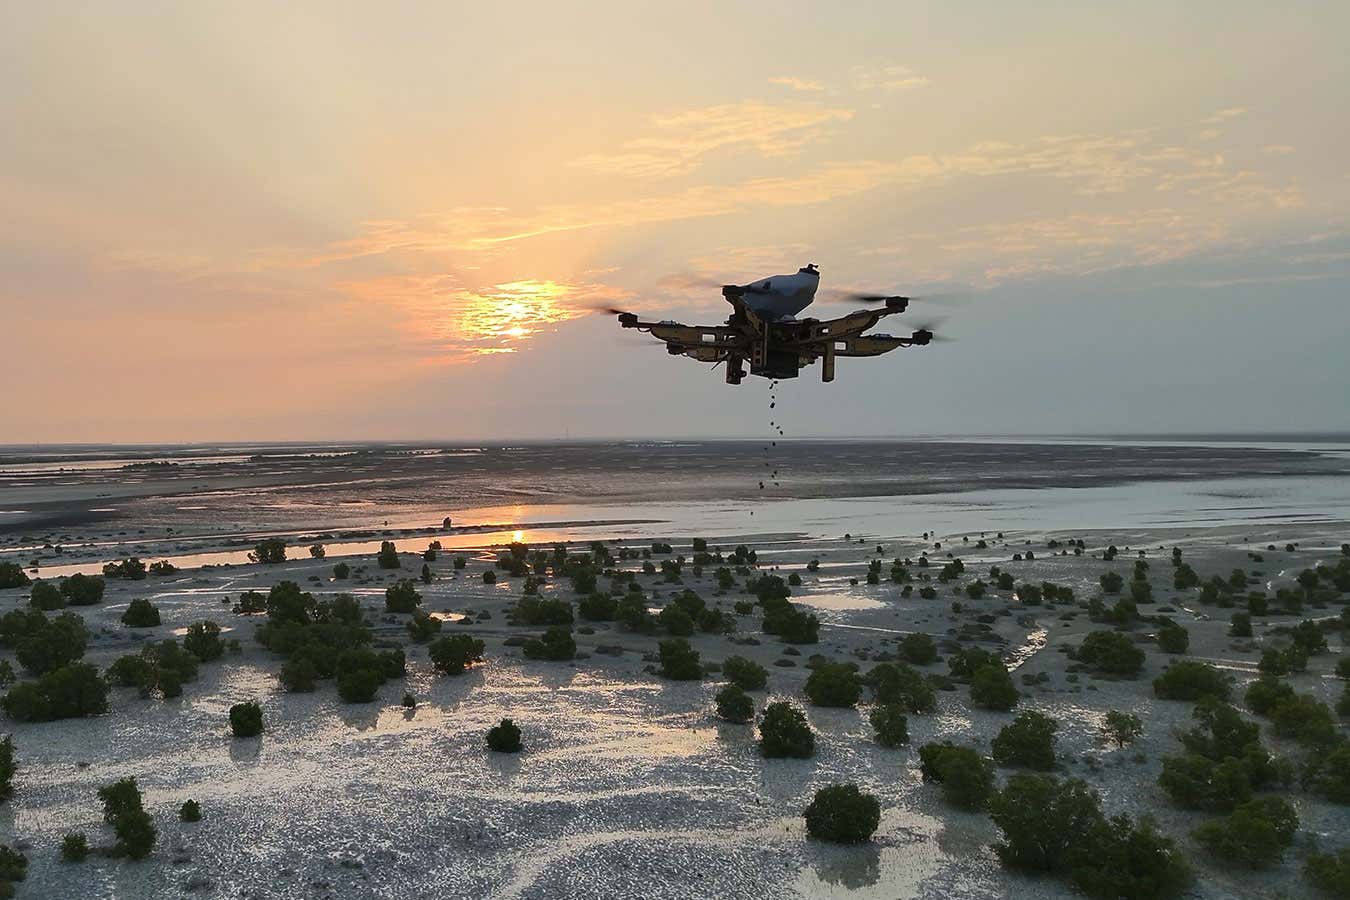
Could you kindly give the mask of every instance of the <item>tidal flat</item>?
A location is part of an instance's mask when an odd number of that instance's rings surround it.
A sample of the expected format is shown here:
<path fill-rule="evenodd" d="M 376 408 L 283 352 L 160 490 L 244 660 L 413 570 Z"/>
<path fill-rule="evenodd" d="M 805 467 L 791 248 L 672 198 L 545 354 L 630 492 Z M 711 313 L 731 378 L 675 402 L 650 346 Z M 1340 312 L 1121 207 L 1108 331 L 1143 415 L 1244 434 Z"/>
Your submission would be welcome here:
<path fill-rule="evenodd" d="M 558 663 L 526 659 L 510 639 L 542 630 L 506 622 L 525 580 L 504 575 L 486 586 L 500 548 L 441 552 L 418 589 L 427 612 L 467 614 L 469 624 L 445 626 L 485 641 L 484 662 L 457 676 L 440 675 L 404 628 L 409 616 L 385 613 L 385 588 L 420 571 L 424 546 L 402 543 L 399 570 L 381 570 L 370 557 L 333 557 L 191 569 L 138 581 L 109 579 L 102 603 L 79 608 L 93 635 L 85 659 L 99 666 L 202 620 L 215 620 L 240 647 L 209 663 L 176 699 L 142 698 L 135 688 L 114 688 L 106 715 L 44 723 L 10 723 L 20 768 L 14 797 L 4 805 L 6 841 L 27 848 L 31 867 L 20 891 L 29 896 L 670 896 L 1071 896 L 1064 882 L 1008 873 L 989 848 L 999 835 L 986 816 L 952 809 L 920 776 L 914 747 L 944 738 L 983 749 L 1013 715 L 973 708 L 964 685 L 939 691 L 936 711 L 909 717 L 910 745 L 890 750 L 875 743 L 865 710 L 812 707 L 802 693 L 811 654 L 867 666 L 896 656 L 897 640 L 912 631 L 931 634 L 944 655 L 969 643 L 1002 652 L 1022 693 L 1020 705 L 1057 718 L 1060 769 L 1100 790 L 1107 811 L 1151 815 L 1183 844 L 1197 868 L 1197 897 L 1297 894 L 1302 881 L 1295 860 L 1255 875 L 1212 863 L 1185 836 L 1206 815 L 1175 808 L 1156 785 L 1161 757 L 1178 750 L 1174 730 L 1189 726 L 1192 704 L 1154 699 L 1149 682 L 1171 659 L 1151 645 L 1148 625 L 1132 629 L 1148 659 L 1139 678 L 1116 680 L 1077 673 L 1064 651 L 1100 626 L 1075 604 L 1029 606 L 997 587 L 972 601 L 963 586 L 995 565 L 1024 582 L 1065 584 L 1084 600 L 1099 594 L 1102 572 L 1127 569 L 1144 552 L 1161 606 L 1190 633 L 1189 658 L 1209 660 L 1243 685 L 1255 677 L 1261 650 L 1288 615 L 1257 620 L 1252 640 L 1228 637 L 1228 617 L 1170 589 L 1167 561 L 1173 547 L 1201 574 L 1245 568 L 1270 591 L 1319 562 L 1335 562 L 1343 528 L 1281 525 L 1267 530 L 1132 533 L 1113 564 L 1101 559 L 1113 536 L 1080 532 L 1082 556 L 1051 549 L 1045 536 L 979 534 L 821 539 L 786 536 L 757 543 L 755 573 L 799 574 L 792 600 L 820 616 L 819 643 L 793 647 L 763 633 L 759 614 L 735 616 L 743 580 L 721 592 L 709 565 L 697 576 L 687 564 L 678 585 L 641 570 L 646 543 L 608 544 L 640 553 L 616 566 L 632 571 L 654 609 L 687 588 L 734 617 L 734 631 L 688 638 L 705 664 L 741 654 L 769 670 L 767 690 L 752 692 L 757 707 L 785 698 L 803 707 L 817 736 L 817 756 L 808 760 L 762 759 L 754 726 L 722 722 L 713 713 L 719 673 L 684 683 L 653 673 L 660 635 L 633 634 L 614 623 L 577 621 L 578 659 Z M 267 588 L 291 579 L 320 598 L 347 591 L 358 599 L 377 641 L 406 651 L 408 675 L 385 684 L 371 703 L 342 703 L 328 681 L 312 693 L 286 693 L 276 678 L 281 661 L 253 638 L 265 616 L 230 612 L 242 592 Z M 143 862 L 93 857 L 81 864 L 63 863 L 57 852 L 63 834 L 84 830 L 95 844 L 107 841 L 96 792 L 101 785 L 134 774 L 161 833 L 155 851 Z M 869 846 L 834 846 L 807 838 L 800 815 L 816 787 L 853 780 L 882 800 L 882 824 Z M 946 558 L 962 558 L 967 574 L 927 600 L 886 579 L 866 584 L 871 560 Z M 1294 791 L 1306 839 L 1336 842 L 1347 834 L 1346 808 Z M 1340 632 L 1290 682 L 1333 706 L 1340 686 L 1332 676 Z M 1124 749 L 1106 746 L 1100 722 L 1109 709 L 1131 710 L 1144 721 L 1142 737 Z M 247 699 L 261 704 L 266 729 L 260 738 L 232 738 L 226 711 Z M 504 716 L 521 726 L 525 749 L 514 756 L 488 752 L 482 736 Z M 162 613 L 159 627 L 132 630 L 118 621 L 133 598 L 148 598 Z M 544 576 L 540 596 L 576 600 L 567 579 Z M 0 590 L 0 611 L 28 606 L 28 589 Z M 200 823 L 178 822 L 176 808 L 189 797 L 203 806 Z M 670 558 L 693 555 L 689 540 L 672 538 Z M 363 568 L 344 581 L 332 576 L 337 562 Z M 1267 740 L 1273 750 L 1300 755 L 1293 743 Z M 400 705 L 405 690 L 418 698 L 413 710 Z M 708 544 L 727 553 L 737 536 Z M 919 670 L 947 672 L 941 660 Z"/>
<path fill-rule="evenodd" d="M 18 767 L 12 796 L 0 806 L 0 842 L 23 850 L 30 862 L 18 896 L 49 897 L 1047 897 L 1076 896 L 1064 877 L 1033 877 L 1003 866 L 993 848 L 1002 835 L 986 813 L 958 810 L 920 773 L 919 746 L 949 740 L 989 756 L 995 735 L 1027 709 L 1055 718 L 1055 776 L 1080 778 L 1098 792 L 1107 815 L 1151 816 L 1195 867 L 1191 897 L 1307 896 L 1304 859 L 1347 843 L 1348 809 L 1295 781 L 1278 792 L 1296 808 L 1299 831 L 1281 863 L 1256 871 L 1211 856 L 1190 834 L 1214 813 L 1182 808 L 1158 785 L 1164 757 L 1179 755 L 1196 703 L 1157 698 L 1152 680 L 1182 658 L 1207 663 L 1232 680 L 1232 700 L 1272 752 L 1298 766 L 1317 755 L 1242 704 L 1266 650 L 1288 648 L 1293 626 L 1312 620 L 1329 645 L 1281 680 L 1334 710 L 1342 693 L 1345 594 L 1308 593 L 1297 580 L 1304 571 L 1341 565 L 1350 530 L 1343 451 L 1091 451 L 1127 469 L 1076 488 L 1062 466 L 1077 450 L 1022 449 L 1011 474 L 979 488 L 979 467 L 997 465 L 1006 447 L 965 449 L 963 487 L 927 468 L 924 493 L 893 495 L 881 480 L 834 491 L 819 459 L 777 496 L 675 503 L 640 494 L 632 474 L 603 490 L 604 473 L 581 476 L 583 453 L 553 449 L 512 477 L 509 452 L 496 461 L 498 502 L 565 458 L 574 495 L 457 510 L 447 526 L 444 482 L 417 500 L 424 465 L 458 467 L 463 457 L 398 456 L 390 476 L 361 455 L 334 467 L 309 454 L 294 463 L 242 454 L 169 468 L 144 460 L 73 472 L 26 462 L 1 477 L 0 559 L 50 582 L 133 556 L 174 567 L 138 580 L 107 577 L 100 602 L 48 612 L 81 615 L 90 634 L 83 660 L 101 669 L 207 620 L 220 626 L 224 655 L 203 662 L 178 697 L 114 685 L 105 714 L 45 722 L 6 720 Z M 283 655 L 259 643 L 270 616 L 235 607 L 288 581 L 323 604 L 351 596 L 377 650 L 403 652 L 407 674 L 387 679 L 369 702 L 344 702 L 328 677 L 311 692 L 282 689 Z M 804 686 L 821 661 L 856 664 L 860 673 L 903 658 L 905 637 L 930 635 L 938 658 L 913 666 L 937 690 L 934 710 L 908 716 L 908 743 L 889 749 L 875 739 L 870 691 L 853 708 L 812 705 Z M 661 677 L 660 644 L 671 637 L 658 618 L 651 632 L 581 615 L 588 591 L 549 560 L 592 554 L 595 541 L 612 557 L 594 590 L 633 592 L 657 615 L 691 590 L 725 627 L 686 636 L 703 669 L 697 681 Z M 720 663 L 744 656 L 768 670 L 767 687 L 749 692 L 757 714 L 780 699 L 801 708 L 816 736 L 810 759 L 764 759 L 757 726 L 719 719 L 714 698 L 727 682 Z M 63 836 L 82 831 L 95 849 L 115 844 L 97 790 L 134 775 L 159 834 L 147 859 L 61 860 Z M 802 813 L 819 787 L 851 781 L 880 800 L 880 826 L 867 844 L 838 846 L 808 837 Z M 408 578 L 443 635 L 466 634 L 484 642 L 482 660 L 453 676 L 436 671 L 427 643 L 410 635 L 411 614 L 386 609 L 387 590 Z M 529 591 L 572 606 L 575 659 L 529 659 L 522 644 L 546 628 L 511 621 Z M 998 653 L 1020 695 L 1012 712 L 981 708 L 951 664 L 972 647 Z M 764 629 L 764 607 L 748 588 L 764 575 L 790 582 L 790 601 L 819 620 L 817 642 L 792 644 Z M 1102 674 L 1073 657 L 1090 632 L 1123 633 L 1145 659 L 1133 678 Z M 1123 747 L 1106 741 L 1102 723 L 1112 709 L 1138 715 L 1143 731 Z M 231 735 L 230 707 L 257 701 L 265 728 L 258 738 Z M 490 752 L 484 735 L 505 717 L 522 729 L 521 753 Z M 1252 594 L 1271 600 L 1246 637 L 1229 634 Z M 134 629 L 121 621 L 134 599 L 151 601 L 160 623 Z M 1149 591 L 1132 616 L 1111 618 L 1140 571 Z M 0 589 L 0 615 L 30 608 L 31 585 Z M 1185 654 L 1163 652 L 1158 634 L 1165 619 L 1188 632 Z M 283 562 L 248 562 L 248 554 L 270 537 L 286 546 Z M 1176 553 L 1202 584 L 1176 587 Z M 520 574 L 503 565 L 513 540 L 529 566 Z M 1243 582 L 1221 598 L 1202 586 L 1216 577 L 1234 586 L 1238 568 Z M 1047 582 L 1073 594 L 1049 600 L 1025 589 Z M 394 543 L 398 568 L 378 566 L 382 542 Z M 179 821 L 186 799 L 201 804 L 200 822 Z M 0 655 L 29 683 L 11 644 Z M 1110 572 L 1125 580 L 1123 591 L 1105 590 Z M 1276 599 L 1306 597 L 1296 612 Z M 1000 785 L 1020 770 L 998 767 Z"/>

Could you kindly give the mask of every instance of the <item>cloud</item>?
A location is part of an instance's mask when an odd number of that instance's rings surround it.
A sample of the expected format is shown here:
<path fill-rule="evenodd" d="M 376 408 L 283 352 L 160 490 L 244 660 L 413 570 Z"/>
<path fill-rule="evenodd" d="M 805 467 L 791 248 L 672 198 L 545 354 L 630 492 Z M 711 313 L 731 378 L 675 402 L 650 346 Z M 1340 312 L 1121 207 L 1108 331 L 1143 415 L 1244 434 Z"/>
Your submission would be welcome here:
<path fill-rule="evenodd" d="M 727 214 L 754 208 L 784 208 L 815 203 L 861 192 L 905 176 L 913 180 L 935 171 L 924 157 L 910 163 L 890 163 L 870 160 L 826 163 L 803 175 L 758 178 L 732 185 L 700 185 L 649 197 L 582 204 L 556 204 L 518 211 L 505 208 L 465 207 L 403 221 L 367 222 L 361 235 L 337 243 L 319 253 L 296 257 L 280 264 L 307 268 L 345 260 L 396 253 L 446 253 L 456 251 L 489 252 L 503 245 L 542 236 L 605 227 L 630 227 Z"/>
<path fill-rule="evenodd" d="M 853 84 L 856 89 L 863 91 L 877 90 L 894 93 L 907 91 L 930 85 L 930 79 L 905 65 L 887 65 L 878 67 L 854 67 L 853 72 Z"/>
<path fill-rule="evenodd" d="M 1239 276 L 1224 278 L 1190 281 L 1190 285 L 1203 288 L 1223 288 L 1248 285 L 1288 284 L 1321 281 L 1344 277 L 1344 273 L 1334 272 L 1323 273 L 1290 273 L 1256 276 Z"/>
<path fill-rule="evenodd" d="M 285 264 L 312 267 L 336 261 L 389 254 L 443 254 L 457 251 L 491 255 L 511 244 L 542 236 L 600 228 L 628 228 L 756 210 L 783 209 L 824 202 L 886 186 L 893 189 L 932 188 L 951 181 L 977 179 L 1047 179 L 1065 184 L 1071 194 L 1091 198 L 1127 195 L 1171 194 L 1217 204 L 1236 204 L 1251 208 L 1290 208 L 1303 202 L 1297 184 L 1273 182 L 1260 172 L 1230 169 L 1224 155 L 1170 144 L 1145 131 L 1121 134 L 1051 136 L 1023 143 L 984 141 L 951 154 L 917 154 L 890 161 L 874 159 L 826 162 L 800 174 L 757 178 L 730 184 L 704 184 L 619 199 L 521 208 L 497 207 L 461 207 L 412 219 L 369 222 L 359 235 Z"/>
<path fill-rule="evenodd" d="M 1244 116 L 1248 110 L 1244 107 L 1232 107 L 1221 109 L 1209 116 L 1201 120 L 1201 124 L 1212 125 L 1216 125 Z"/>
<path fill-rule="evenodd" d="M 808 92 L 819 92 L 825 90 L 825 86 L 821 82 L 792 76 L 779 76 L 768 79 L 771 84 L 787 87 L 795 91 Z"/>
<path fill-rule="evenodd" d="M 605 174 L 641 178 L 669 177 L 688 174 L 701 166 L 707 156 L 716 152 L 734 149 L 748 150 L 767 157 L 790 155 L 826 134 L 825 125 L 852 119 L 853 111 L 812 106 L 791 106 L 754 103 L 741 103 L 713 106 L 654 117 L 651 121 L 652 134 L 625 141 L 618 152 L 588 154 L 573 161 L 571 165 Z"/>
<path fill-rule="evenodd" d="M 1283 156 L 1292 154 L 1297 151 L 1293 146 L 1287 145 L 1266 145 L 1261 148 L 1261 152 L 1268 156 Z"/>

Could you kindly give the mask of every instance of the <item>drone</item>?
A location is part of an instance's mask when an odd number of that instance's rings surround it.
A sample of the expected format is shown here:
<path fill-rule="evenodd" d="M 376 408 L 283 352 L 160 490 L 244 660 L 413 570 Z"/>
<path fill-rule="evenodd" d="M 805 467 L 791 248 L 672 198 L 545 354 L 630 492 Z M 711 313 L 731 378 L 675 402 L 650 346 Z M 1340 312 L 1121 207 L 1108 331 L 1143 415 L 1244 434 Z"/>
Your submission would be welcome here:
<path fill-rule="evenodd" d="M 796 378 L 801 369 L 820 360 L 822 382 L 833 382 L 837 357 L 875 357 L 901 347 L 926 346 L 936 338 L 928 327 L 921 327 L 905 338 L 886 334 L 864 334 L 884 317 L 906 311 L 912 297 L 863 294 L 848 295 L 854 301 L 880 305 L 875 309 L 862 309 L 836 319 L 795 318 L 813 302 L 819 285 L 819 268 L 812 262 L 790 275 L 771 276 L 742 285 L 722 285 L 721 293 L 734 309 L 724 325 L 686 325 L 672 321 L 646 322 L 633 313 L 610 308 L 622 327 L 648 333 L 666 345 L 669 354 L 715 364 L 726 363 L 725 383 L 740 385 L 749 364 L 749 374 L 773 380 Z"/>

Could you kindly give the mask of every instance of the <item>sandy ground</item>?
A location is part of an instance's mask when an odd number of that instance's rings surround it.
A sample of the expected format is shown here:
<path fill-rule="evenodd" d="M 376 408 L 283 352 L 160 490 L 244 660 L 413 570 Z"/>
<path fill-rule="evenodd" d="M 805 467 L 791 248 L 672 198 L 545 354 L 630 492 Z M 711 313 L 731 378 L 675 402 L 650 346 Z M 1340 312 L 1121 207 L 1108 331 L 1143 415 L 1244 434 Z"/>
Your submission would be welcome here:
<path fill-rule="evenodd" d="M 283 694 L 274 678 L 280 663 L 252 640 L 260 619 L 232 615 L 224 601 L 288 578 L 319 594 L 353 591 L 372 614 L 379 637 L 406 644 L 403 615 L 386 624 L 382 590 L 397 577 L 416 575 L 426 537 L 400 539 L 404 570 L 382 573 L 367 555 L 365 577 L 339 583 L 329 577 L 335 559 L 194 569 L 142 582 L 111 582 L 103 605 L 80 609 L 96 636 L 86 658 L 100 665 L 200 619 L 214 619 L 242 641 L 242 653 L 202 666 L 202 677 L 175 700 L 141 700 L 133 689 L 115 689 L 109 715 L 43 724 L 10 723 L 21 767 L 14 797 L 0 808 L 0 839 L 27 847 L 31 866 L 20 896 L 500 897 L 1067 896 L 1062 883 L 1007 874 L 988 849 L 997 833 L 986 817 L 953 811 L 918 775 L 917 746 L 942 737 L 983 747 L 1012 715 L 972 710 L 965 689 L 941 693 L 935 714 L 910 717 L 911 747 L 892 751 L 875 745 L 865 711 L 805 708 L 818 735 L 818 755 L 810 761 L 764 760 L 756 753 L 754 727 L 720 723 L 710 709 L 721 680 L 673 684 L 644 672 L 658 641 L 599 624 L 576 640 L 589 657 L 568 663 L 529 662 L 504 640 L 532 631 L 506 625 L 506 611 L 520 594 L 520 579 L 480 583 L 491 556 L 480 552 L 458 576 L 446 552 L 433 565 L 436 581 L 421 588 L 428 611 L 492 613 L 469 629 L 487 642 L 487 664 L 457 678 L 435 676 L 423 646 L 408 645 L 408 683 L 389 682 L 371 705 L 342 705 L 328 682 L 315 694 Z M 991 613 L 995 645 L 1017 660 L 1022 705 L 1057 717 L 1063 772 L 1085 778 L 1101 791 L 1108 812 L 1150 813 L 1186 847 L 1197 866 L 1196 897 L 1305 894 L 1296 854 L 1269 873 L 1233 872 L 1209 863 L 1186 835 L 1205 816 L 1173 808 L 1156 784 L 1162 756 L 1178 750 L 1174 729 L 1188 726 L 1191 704 L 1154 701 L 1149 682 L 1168 659 L 1149 644 L 1145 674 L 1133 682 L 1069 678 L 1062 649 L 1095 627 L 1085 614 L 1066 622 L 1044 607 L 1023 608 L 1002 592 L 972 602 L 941 585 L 937 600 L 901 599 L 897 585 L 865 585 L 868 558 L 917 557 L 927 544 L 915 536 L 822 540 L 787 535 L 755 542 L 761 568 L 803 574 L 795 596 L 822 617 L 821 642 L 795 657 L 748 616 L 734 635 L 693 637 L 705 663 L 747 654 L 770 668 L 770 686 L 755 701 L 790 698 L 804 705 L 805 656 L 813 653 L 865 662 L 891 652 L 902 633 L 924 630 L 940 640 Z M 1059 534 L 1088 542 L 1084 557 L 1053 556 L 1043 534 L 1010 534 L 981 551 L 954 534 L 937 537 L 966 564 L 971 577 L 997 564 L 1024 580 L 1066 583 L 1087 599 L 1108 567 L 1128 577 L 1135 550 L 1146 549 L 1158 603 L 1191 630 L 1191 657 L 1215 661 L 1244 683 L 1254 676 L 1260 641 L 1236 643 L 1226 636 L 1228 612 L 1176 601 L 1166 560 L 1175 544 L 1202 577 L 1255 567 L 1272 586 L 1288 583 L 1301 568 L 1335 557 L 1350 527 L 1274 524 L 1257 528 Z M 95 794 L 98 787 L 124 775 L 136 775 L 161 834 L 151 859 L 138 863 L 98 858 L 73 866 L 59 861 L 59 839 L 70 830 L 87 831 L 93 843 L 110 842 Z M 833 847 L 805 839 L 800 812 L 818 786 L 853 780 L 879 796 L 885 813 L 874 843 L 863 847 Z M 1293 792 L 1303 827 L 1299 845 L 1344 841 L 1350 822 L 1345 809 Z M 1098 735 L 1101 717 L 1112 708 L 1136 711 L 1146 723 L 1143 738 L 1123 751 L 1105 748 Z M 1314 657 L 1307 673 L 1290 678 L 1297 688 L 1333 704 L 1341 685 L 1329 675 L 1341 647 L 1333 637 L 1333 655 Z M 259 699 L 268 729 L 260 739 L 233 740 L 225 715 L 231 703 Z M 505 715 L 524 729 L 525 752 L 515 757 L 487 753 L 482 735 Z M 132 631 L 117 621 L 131 599 L 149 596 L 162 611 L 161 628 Z M 717 598 L 711 571 L 684 584 L 729 610 L 737 591 Z M 174 553 L 173 537 L 148 535 L 140 555 L 150 560 Z M 176 808 L 189 796 L 202 803 L 202 822 L 179 823 Z M 27 604 L 27 590 L 0 590 L 0 613 Z M 658 606 L 677 589 L 643 577 Z M 1092 557 L 1110 542 L 1123 549 L 1114 565 Z M 405 689 L 422 701 L 413 712 L 399 706 Z M 618 644 L 621 657 L 593 653 L 596 646 Z M 1021 675 L 1047 675 L 1038 687 L 1021 686 Z M 1297 749 L 1266 737 L 1271 748 L 1297 757 Z M 689 539 L 672 538 L 676 553 L 690 554 Z M 1036 561 L 1011 562 L 1012 554 L 1030 549 Z M 1246 553 L 1265 551 L 1266 563 L 1254 567 Z M 1298 541 L 1293 554 L 1263 548 Z M 572 596 L 550 580 L 543 592 Z M 804 572 L 811 557 L 822 562 L 819 573 Z M 736 536 L 708 540 L 728 550 Z"/>

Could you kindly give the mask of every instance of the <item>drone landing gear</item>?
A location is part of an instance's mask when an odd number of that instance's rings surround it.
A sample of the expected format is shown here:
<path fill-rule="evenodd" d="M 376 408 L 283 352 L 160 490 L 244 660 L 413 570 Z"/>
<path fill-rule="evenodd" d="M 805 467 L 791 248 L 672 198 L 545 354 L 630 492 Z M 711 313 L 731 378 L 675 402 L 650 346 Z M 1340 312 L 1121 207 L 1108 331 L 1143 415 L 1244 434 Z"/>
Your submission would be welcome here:
<path fill-rule="evenodd" d="M 738 356 L 730 356 L 727 360 L 725 375 L 725 380 L 727 384 L 737 385 L 741 383 L 745 373 L 743 363 L 743 358 Z"/>

